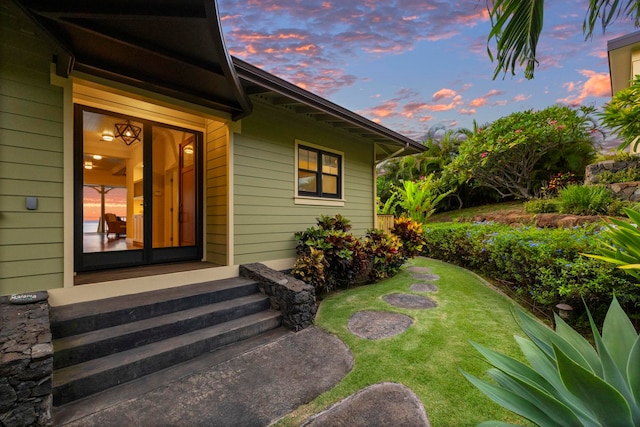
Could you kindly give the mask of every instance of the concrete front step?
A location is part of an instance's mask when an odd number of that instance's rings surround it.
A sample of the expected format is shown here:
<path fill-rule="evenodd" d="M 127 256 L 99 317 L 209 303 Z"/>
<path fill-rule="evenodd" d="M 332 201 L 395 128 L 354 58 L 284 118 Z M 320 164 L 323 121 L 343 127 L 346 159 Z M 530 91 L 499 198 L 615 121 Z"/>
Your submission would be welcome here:
<path fill-rule="evenodd" d="M 53 387 L 54 405 L 59 406 L 158 371 L 194 358 L 223 346 L 255 336 L 280 326 L 281 314 L 271 309 L 236 319 L 124 351 L 62 368 L 54 372 Z"/>
<path fill-rule="evenodd" d="M 97 302 L 78 303 L 59 307 L 53 307 L 51 311 L 51 329 L 54 340 L 56 339 L 125 324 L 213 303 L 258 293 L 258 286 L 256 282 L 248 279 L 240 278 L 233 278 L 135 294 L 104 299 Z"/>
<path fill-rule="evenodd" d="M 269 298 L 259 293 L 184 310 L 146 319 L 70 336 L 54 340 L 53 344 L 55 353 L 54 362 L 54 369 L 59 369 L 159 341 L 266 310 L 270 307 Z"/>

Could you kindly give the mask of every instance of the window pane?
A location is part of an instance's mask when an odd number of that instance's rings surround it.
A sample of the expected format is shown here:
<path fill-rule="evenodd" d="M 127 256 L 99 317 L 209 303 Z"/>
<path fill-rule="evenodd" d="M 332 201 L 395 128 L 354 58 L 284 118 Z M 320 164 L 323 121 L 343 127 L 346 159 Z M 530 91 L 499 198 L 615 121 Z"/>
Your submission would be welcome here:
<path fill-rule="evenodd" d="M 337 156 L 333 156 L 325 154 L 323 154 L 323 173 L 328 173 L 334 175 L 338 175 L 338 169 L 339 159 Z"/>
<path fill-rule="evenodd" d="M 323 193 L 325 194 L 338 195 L 338 180 L 337 176 L 323 175 L 322 179 Z"/>
<path fill-rule="evenodd" d="M 317 170 L 318 168 L 317 154 L 318 153 L 301 148 L 299 150 L 299 168 L 303 169 L 312 170 Z"/>
<path fill-rule="evenodd" d="M 308 172 L 303 171 L 299 171 L 298 178 L 298 188 L 300 192 L 308 192 L 313 193 L 317 192 L 317 181 L 316 174 Z"/>

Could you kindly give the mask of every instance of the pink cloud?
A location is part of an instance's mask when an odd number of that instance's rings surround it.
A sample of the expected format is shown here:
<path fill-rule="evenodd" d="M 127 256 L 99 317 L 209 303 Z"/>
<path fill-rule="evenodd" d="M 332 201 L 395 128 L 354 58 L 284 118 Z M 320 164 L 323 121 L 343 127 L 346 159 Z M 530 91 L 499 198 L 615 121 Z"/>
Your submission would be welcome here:
<path fill-rule="evenodd" d="M 475 115 L 476 113 L 476 109 L 473 108 L 469 109 L 462 108 L 458 110 L 459 113 L 465 115 Z"/>
<path fill-rule="evenodd" d="M 610 83 L 610 78 L 607 72 L 600 73 L 590 70 L 579 70 L 580 74 L 581 74 L 588 79 L 583 82 L 569 82 L 564 84 L 563 87 L 567 87 L 568 92 L 572 92 L 576 89 L 580 91 L 576 96 L 570 95 L 564 98 L 558 99 L 557 102 L 573 106 L 577 106 L 583 103 L 584 100 L 589 97 L 594 97 L 607 98 L 611 96 Z"/>
<path fill-rule="evenodd" d="M 454 90 L 446 88 L 442 88 L 434 93 L 432 96 L 432 100 L 434 101 L 438 101 L 442 99 L 446 99 L 455 97 L 457 93 Z"/>

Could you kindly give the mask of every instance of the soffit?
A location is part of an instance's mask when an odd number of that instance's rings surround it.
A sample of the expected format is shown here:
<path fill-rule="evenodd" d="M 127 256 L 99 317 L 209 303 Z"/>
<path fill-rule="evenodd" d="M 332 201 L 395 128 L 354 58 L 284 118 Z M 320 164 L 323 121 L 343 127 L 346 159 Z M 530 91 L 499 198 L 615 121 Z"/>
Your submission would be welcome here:
<path fill-rule="evenodd" d="M 250 101 L 243 91 L 224 44 L 217 8 L 214 0 L 56 0 L 15 0 L 60 46 L 57 61 L 57 73 L 65 77 L 74 70 L 102 77 L 229 113 L 237 120 L 251 111 Z"/>
<path fill-rule="evenodd" d="M 639 31 L 615 39 L 609 40 L 607 44 L 612 93 L 614 94 L 625 88 L 629 87 L 630 83 L 634 76 L 632 74 L 632 52 L 637 49 L 640 49 L 640 31 Z"/>

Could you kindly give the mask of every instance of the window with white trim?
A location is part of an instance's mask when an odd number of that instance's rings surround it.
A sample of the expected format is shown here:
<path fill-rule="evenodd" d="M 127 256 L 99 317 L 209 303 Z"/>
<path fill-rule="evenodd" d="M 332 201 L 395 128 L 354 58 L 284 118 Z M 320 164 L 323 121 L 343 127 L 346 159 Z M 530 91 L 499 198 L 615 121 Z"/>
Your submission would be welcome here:
<path fill-rule="evenodd" d="M 323 149 L 300 144 L 297 147 L 297 195 L 300 196 L 333 199 L 342 199 L 342 155 L 337 153 L 324 150 Z"/>

